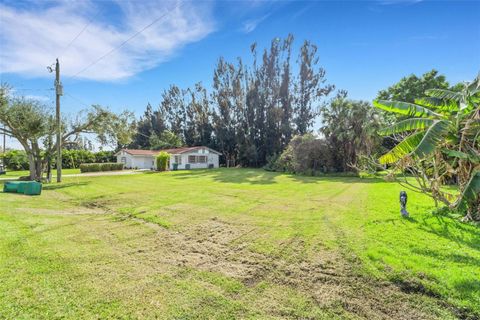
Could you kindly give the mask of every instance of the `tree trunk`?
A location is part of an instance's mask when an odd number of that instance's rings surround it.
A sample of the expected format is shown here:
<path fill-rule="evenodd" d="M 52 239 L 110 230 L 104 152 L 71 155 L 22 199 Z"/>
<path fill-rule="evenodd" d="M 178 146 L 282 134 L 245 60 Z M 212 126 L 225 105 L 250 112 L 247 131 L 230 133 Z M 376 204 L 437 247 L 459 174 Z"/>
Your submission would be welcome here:
<path fill-rule="evenodd" d="M 30 180 L 42 181 L 41 180 L 43 172 L 43 167 L 41 157 L 40 155 L 29 154 L 28 156 L 29 160 L 29 164 Z"/>
<path fill-rule="evenodd" d="M 27 152 L 29 160 L 30 181 L 31 180 L 41 181 L 43 170 L 43 166 L 41 154 L 41 151 L 38 145 L 32 145 L 32 149 Z"/>
<path fill-rule="evenodd" d="M 30 180 L 35 180 L 36 176 L 36 171 L 35 158 L 33 154 L 32 153 L 28 153 L 29 164 Z"/>
<path fill-rule="evenodd" d="M 47 161 L 47 167 L 46 178 L 48 183 L 52 182 L 51 181 L 52 176 L 51 167 L 51 156 L 48 156 Z"/>
<path fill-rule="evenodd" d="M 35 162 L 36 166 L 36 174 L 35 180 L 40 181 L 41 181 L 43 172 L 43 165 L 42 160 L 40 154 L 38 154 L 38 155 Z"/>

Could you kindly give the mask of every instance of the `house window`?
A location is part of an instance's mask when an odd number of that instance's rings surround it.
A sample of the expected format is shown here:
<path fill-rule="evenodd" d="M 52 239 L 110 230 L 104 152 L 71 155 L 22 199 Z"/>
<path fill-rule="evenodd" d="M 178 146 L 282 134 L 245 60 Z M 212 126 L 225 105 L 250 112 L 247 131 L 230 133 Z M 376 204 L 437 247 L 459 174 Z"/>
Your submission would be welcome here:
<path fill-rule="evenodd" d="M 176 157 L 175 155 L 175 163 L 179 164 L 180 166 L 182 163 L 182 157 L 177 155 Z"/>
<path fill-rule="evenodd" d="M 207 163 L 207 156 L 201 155 L 202 156 L 189 155 L 188 158 L 188 163 L 194 164 L 197 163 Z"/>
<path fill-rule="evenodd" d="M 127 164 L 126 163 L 126 157 L 121 157 L 121 163 Z"/>

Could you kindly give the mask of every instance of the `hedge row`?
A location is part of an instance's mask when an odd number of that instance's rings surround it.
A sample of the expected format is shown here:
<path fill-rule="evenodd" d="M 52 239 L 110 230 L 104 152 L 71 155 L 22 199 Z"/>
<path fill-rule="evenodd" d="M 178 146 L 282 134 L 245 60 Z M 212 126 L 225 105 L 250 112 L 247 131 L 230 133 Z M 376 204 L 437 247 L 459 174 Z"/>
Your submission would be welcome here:
<path fill-rule="evenodd" d="M 79 168 L 80 164 L 85 163 L 107 163 L 117 161 L 113 151 L 105 151 L 93 152 L 86 150 L 68 150 L 64 149 L 62 152 L 62 167 L 66 169 L 73 168 Z M 28 158 L 24 150 L 11 150 L 4 153 L 0 153 L 0 156 L 3 160 L 5 166 L 10 170 L 29 170 L 29 165 Z M 52 164 L 55 168 L 55 155 L 52 159 Z"/>
<path fill-rule="evenodd" d="M 62 150 L 62 168 L 79 168 L 80 164 L 85 163 L 108 163 L 116 161 L 116 157 L 112 155 L 115 153 L 112 151 L 101 151 L 96 153 L 86 150 Z"/>
<path fill-rule="evenodd" d="M 95 172 L 106 171 L 123 170 L 124 164 L 122 163 L 88 163 L 84 164 L 80 164 L 80 170 L 82 173 L 87 172 Z"/>

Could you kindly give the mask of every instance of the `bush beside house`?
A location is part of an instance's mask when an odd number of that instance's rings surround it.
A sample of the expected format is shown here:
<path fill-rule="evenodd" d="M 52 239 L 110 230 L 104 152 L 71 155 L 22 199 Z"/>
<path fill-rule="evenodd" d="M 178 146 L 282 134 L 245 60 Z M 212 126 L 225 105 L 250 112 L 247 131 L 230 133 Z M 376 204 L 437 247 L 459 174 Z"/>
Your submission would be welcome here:
<path fill-rule="evenodd" d="M 156 167 L 158 171 L 166 171 L 168 167 L 168 161 L 170 158 L 170 154 L 166 152 L 161 152 L 157 155 L 156 160 Z"/>

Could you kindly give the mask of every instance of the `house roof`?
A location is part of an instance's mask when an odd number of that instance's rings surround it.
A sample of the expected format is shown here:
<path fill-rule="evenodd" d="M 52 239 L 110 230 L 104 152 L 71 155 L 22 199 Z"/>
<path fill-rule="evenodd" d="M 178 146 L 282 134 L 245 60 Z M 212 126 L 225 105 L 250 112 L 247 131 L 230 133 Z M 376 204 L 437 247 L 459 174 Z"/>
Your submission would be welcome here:
<path fill-rule="evenodd" d="M 133 149 L 124 149 L 120 150 L 123 151 L 131 155 L 149 155 L 154 156 L 158 154 L 159 152 L 160 151 L 152 150 L 151 150 Z M 118 151 L 117 155 L 119 153 Z"/>
<path fill-rule="evenodd" d="M 205 146 L 196 146 L 194 147 L 184 147 L 167 149 L 159 150 L 153 150 L 131 149 L 124 149 L 120 150 L 123 151 L 131 155 L 138 156 L 155 156 L 161 152 L 166 152 L 172 154 L 182 154 L 201 149 L 207 149 L 212 152 L 217 154 L 220 155 L 221 153 Z M 120 154 L 119 153 L 119 152 L 115 154 L 116 155 Z"/>

